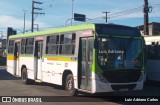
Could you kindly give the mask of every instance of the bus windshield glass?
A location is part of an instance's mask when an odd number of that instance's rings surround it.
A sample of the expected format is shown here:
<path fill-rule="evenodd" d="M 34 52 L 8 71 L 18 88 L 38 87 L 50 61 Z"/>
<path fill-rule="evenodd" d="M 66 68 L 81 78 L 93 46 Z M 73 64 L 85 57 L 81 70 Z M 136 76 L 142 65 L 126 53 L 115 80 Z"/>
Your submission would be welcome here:
<path fill-rule="evenodd" d="M 136 39 L 132 37 L 131 38 L 127 38 L 111 37 L 99 37 L 98 40 L 98 63 L 104 70 L 121 69 L 141 69 L 142 67 L 142 44 L 140 39 Z"/>

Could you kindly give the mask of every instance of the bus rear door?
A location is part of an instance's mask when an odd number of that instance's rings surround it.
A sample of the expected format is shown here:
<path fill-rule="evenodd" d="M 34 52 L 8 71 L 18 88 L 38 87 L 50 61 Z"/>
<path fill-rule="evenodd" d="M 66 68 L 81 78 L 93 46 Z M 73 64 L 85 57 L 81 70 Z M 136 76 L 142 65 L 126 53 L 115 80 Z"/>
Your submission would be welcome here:
<path fill-rule="evenodd" d="M 19 70 L 19 61 L 20 47 L 20 43 L 18 42 L 19 43 L 15 43 L 14 52 L 14 75 L 20 75 L 21 70 L 20 72 Z"/>
<path fill-rule="evenodd" d="M 42 59 L 43 45 L 43 41 L 36 41 L 35 46 L 35 68 L 34 79 L 37 80 L 37 79 L 40 80 L 42 79 Z"/>

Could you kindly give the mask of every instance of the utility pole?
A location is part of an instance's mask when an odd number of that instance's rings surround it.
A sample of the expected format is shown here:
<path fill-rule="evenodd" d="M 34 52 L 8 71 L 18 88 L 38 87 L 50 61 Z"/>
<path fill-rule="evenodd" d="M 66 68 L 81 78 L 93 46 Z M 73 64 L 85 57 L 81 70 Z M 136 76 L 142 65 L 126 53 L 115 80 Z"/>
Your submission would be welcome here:
<path fill-rule="evenodd" d="M 33 24 L 37 27 L 37 31 L 39 31 L 39 25 L 37 24 Z"/>
<path fill-rule="evenodd" d="M 1 36 L 1 40 L 3 37 L 3 31 L 0 31 Z"/>
<path fill-rule="evenodd" d="M 24 24 L 23 33 L 25 33 L 25 22 L 26 10 L 22 10 L 24 11 Z"/>
<path fill-rule="evenodd" d="M 144 14 L 144 35 L 149 35 L 149 26 L 148 28 L 149 22 L 148 13 L 149 13 L 148 0 L 144 0 L 144 12 L 143 10 Z"/>
<path fill-rule="evenodd" d="M 73 24 L 73 20 L 72 19 L 75 17 L 73 16 L 74 10 L 74 0 L 72 0 L 72 13 L 71 25 Z"/>
<path fill-rule="evenodd" d="M 34 21 L 35 19 L 34 14 L 38 14 L 36 15 L 41 14 L 46 14 L 44 13 L 36 12 L 33 10 L 42 10 L 42 8 L 38 8 L 33 5 L 38 4 L 43 4 L 43 2 L 39 2 L 32 0 L 32 20 L 31 27 L 31 31 L 34 32 Z"/>
<path fill-rule="evenodd" d="M 111 13 L 109 12 L 105 11 L 107 12 L 101 12 L 106 14 L 106 22 L 107 24 L 108 16 L 107 18 L 108 13 Z"/>

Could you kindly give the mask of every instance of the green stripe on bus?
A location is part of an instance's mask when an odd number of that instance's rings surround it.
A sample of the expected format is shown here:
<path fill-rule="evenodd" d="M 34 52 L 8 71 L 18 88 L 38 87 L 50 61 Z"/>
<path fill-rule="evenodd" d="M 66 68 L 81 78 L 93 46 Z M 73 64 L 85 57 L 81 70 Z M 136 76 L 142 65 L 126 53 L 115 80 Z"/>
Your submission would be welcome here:
<path fill-rule="evenodd" d="M 35 56 L 33 55 L 21 55 L 18 57 L 26 57 L 33 58 Z"/>
<path fill-rule="evenodd" d="M 8 38 L 12 39 L 21 38 L 32 37 L 44 35 L 55 34 L 63 33 L 67 32 L 76 31 L 85 30 L 89 30 L 90 29 L 95 30 L 95 24 L 85 24 L 83 25 L 72 26 L 61 28 L 56 29 L 41 31 L 32 33 L 22 34 L 17 35 L 13 35 Z"/>
<path fill-rule="evenodd" d="M 97 73 L 102 73 L 104 71 L 98 66 L 97 61 L 98 63 L 96 56 L 97 58 L 97 53 L 96 49 L 92 50 L 94 51 L 94 60 L 92 66 L 92 72 Z"/>
<path fill-rule="evenodd" d="M 117 38 L 115 37 L 120 38 L 131 38 L 131 36 L 119 36 L 113 35 L 115 36 L 111 35 L 107 35 L 99 34 L 98 36 L 108 37 L 111 36 Z M 143 37 L 132 37 L 136 39 L 141 39 Z"/>

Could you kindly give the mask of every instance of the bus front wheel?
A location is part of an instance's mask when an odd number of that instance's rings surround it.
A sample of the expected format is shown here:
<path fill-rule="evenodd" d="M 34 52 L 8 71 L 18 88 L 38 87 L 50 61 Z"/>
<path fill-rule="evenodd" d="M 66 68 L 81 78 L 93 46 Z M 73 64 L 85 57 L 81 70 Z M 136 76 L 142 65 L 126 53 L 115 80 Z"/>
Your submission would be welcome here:
<path fill-rule="evenodd" d="M 73 75 L 71 74 L 69 74 L 66 79 L 65 88 L 66 92 L 67 90 L 68 95 L 73 96 L 79 95 L 78 94 L 77 88 L 76 90 L 74 86 L 74 82 Z"/>

